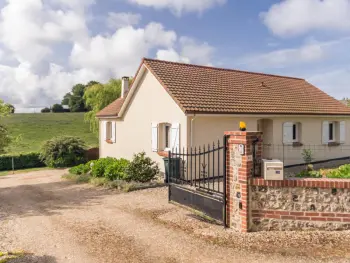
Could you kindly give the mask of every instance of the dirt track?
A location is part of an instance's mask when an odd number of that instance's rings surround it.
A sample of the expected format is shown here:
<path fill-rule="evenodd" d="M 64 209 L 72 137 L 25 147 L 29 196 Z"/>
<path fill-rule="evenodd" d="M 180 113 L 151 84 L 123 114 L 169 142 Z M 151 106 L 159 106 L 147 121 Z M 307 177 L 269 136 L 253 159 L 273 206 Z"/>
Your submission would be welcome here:
<path fill-rule="evenodd" d="M 140 191 L 126 194 L 110 190 L 97 189 L 84 185 L 74 185 L 60 179 L 64 171 L 56 171 L 35 172 L 19 175 L 0 177 L 0 251 L 23 250 L 32 253 L 25 258 L 13 262 L 62 263 L 72 262 L 76 263 L 102 262 L 212 262 L 317 262 L 321 260 L 332 262 L 350 262 L 350 236 L 349 232 L 337 233 L 318 233 L 307 235 L 296 233 L 256 233 L 244 235 L 225 230 L 221 226 L 202 221 L 190 211 L 168 203 L 166 188 Z"/>

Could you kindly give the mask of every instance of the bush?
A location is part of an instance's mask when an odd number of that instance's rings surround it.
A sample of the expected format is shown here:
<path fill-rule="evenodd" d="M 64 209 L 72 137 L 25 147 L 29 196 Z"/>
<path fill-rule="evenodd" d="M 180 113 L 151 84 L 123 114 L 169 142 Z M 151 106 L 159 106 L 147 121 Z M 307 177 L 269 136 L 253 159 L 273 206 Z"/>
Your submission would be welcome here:
<path fill-rule="evenodd" d="M 128 171 L 127 169 L 128 176 L 126 179 L 127 181 L 144 182 L 148 182 L 154 179 L 156 175 L 160 172 L 158 165 L 148 157 L 147 157 L 145 152 L 141 152 L 143 153 L 135 154 L 132 161 L 129 166 Z"/>
<path fill-rule="evenodd" d="M 87 174 L 90 170 L 90 166 L 87 164 L 80 164 L 80 165 L 73 167 L 68 171 L 72 174 L 78 175 L 82 175 Z"/>
<path fill-rule="evenodd" d="M 311 149 L 304 149 L 302 153 L 302 155 L 303 159 L 306 164 L 310 164 L 313 160 L 313 154 Z"/>
<path fill-rule="evenodd" d="M 129 167 L 130 163 L 131 162 L 127 160 L 122 158 L 122 159 L 115 160 L 113 163 L 108 165 L 105 170 L 104 176 L 110 180 L 114 180 L 119 179 L 126 180 L 128 177 L 127 170 Z"/>
<path fill-rule="evenodd" d="M 107 167 L 111 165 L 117 161 L 117 159 L 109 157 L 105 158 L 102 158 L 96 161 L 92 161 L 89 163 L 92 163 L 91 173 L 93 177 L 104 177 Z"/>
<path fill-rule="evenodd" d="M 322 173 L 319 171 L 315 171 L 303 170 L 303 171 L 296 175 L 296 177 L 305 178 L 322 178 Z"/>
<path fill-rule="evenodd" d="M 62 105 L 58 104 L 54 104 L 52 107 L 52 112 L 55 113 L 60 113 L 64 112 L 64 109 Z"/>
<path fill-rule="evenodd" d="M 41 161 L 40 157 L 40 153 L 36 153 L 32 152 L 34 153 L 28 153 L 16 155 L 1 155 L 0 158 L 0 171 L 5 171 L 12 170 L 12 157 L 14 161 L 14 167 L 16 170 L 23 169 L 32 168 L 43 167 L 46 165 Z"/>
<path fill-rule="evenodd" d="M 64 136 L 62 137 L 58 137 L 45 142 L 42 147 L 42 151 L 40 155 L 41 159 L 47 166 L 55 168 L 65 167 L 69 167 L 81 164 L 85 162 L 85 151 L 86 147 L 84 142 L 80 139 L 75 137 Z"/>
<path fill-rule="evenodd" d="M 343 165 L 341 166 L 337 169 L 331 170 L 327 175 L 328 178 L 346 178 L 344 179 L 350 178 L 350 166 L 348 163 L 347 165 Z"/>
<path fill-rule="evenodd" d="M 41 112 L 42 113 L 49 113 L 52 111 L 50 109 L 46 107 L 47 108 L 42 109 Z"/>

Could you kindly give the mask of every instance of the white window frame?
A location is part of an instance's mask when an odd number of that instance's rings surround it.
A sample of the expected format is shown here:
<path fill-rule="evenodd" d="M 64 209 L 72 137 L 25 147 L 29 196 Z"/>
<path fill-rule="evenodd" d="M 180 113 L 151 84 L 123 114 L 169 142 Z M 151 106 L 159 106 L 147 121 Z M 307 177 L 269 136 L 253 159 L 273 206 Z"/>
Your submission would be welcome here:
<path fill-rule="evenodd" d="M 299 132 L 300 124 L 299 122 L 293 122 L 293 126 L 292 130 L 293 128 L 292 137 L 292 142 L 300 142 Z M 295 139 L 293 138 L 294 132 L 294 126 L 295 128 Z"/>
<path fill-rule="evenodd" d="M 112 129 L 113 131 L 112 125 L 113 125 L 112 121 L 107 121 L 106 124 L 105 135 L 106 141 L 111 140 L 112 140 Z"/>
<path fill-rule="evenodd" d="M 336 142 L 336 124 L 337 122 L 332 121 L 328 123 L 328 129 L 330 132 L 330 125 L 332 125 L 332 131 L 333 139 L 330 139 L 330 135 L 331 135 L 329 131 L 328 136 L 328 142 L 333 143 L 331 142 Z"/>
<path fill-rule="evenodd" d="M 171 129 L 172 125 L 168 123 L 164 123 L 163 136 L 164 147 L 164 151 L 170 151 L 171 149 Z M 167 148 L 166 141 L 166 135 L 167 129 L 166 129 L 168 126 L 168 146 Z"/>

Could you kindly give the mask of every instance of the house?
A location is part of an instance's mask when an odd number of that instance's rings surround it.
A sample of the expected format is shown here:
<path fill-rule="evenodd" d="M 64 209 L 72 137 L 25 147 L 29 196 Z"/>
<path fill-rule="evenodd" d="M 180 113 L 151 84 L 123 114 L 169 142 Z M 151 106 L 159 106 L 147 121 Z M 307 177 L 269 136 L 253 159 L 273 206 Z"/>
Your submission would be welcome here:
<path fill-rule="evenodd" d="M 170 62 L 151 59 L 143 59 L 130 88 L 128 78 L 122 78 L 122 96 L 97 114 L 100 125 L 100 157 L 122 157 L 130 159 L 134 153 L 144 151 L 152 158 L 161 163 L 165 151 L 202 146 L 222 139 L 225 131 L 238 130 L 240 120 L 246 122 L 248 131 L 263 131 L 264 145 L 263 157 L 283 159 L 287 165 L 302 163 L 301 149 L 312 148 L 314 160 L 332 159 L 350 156 L 350 136 L 350 108 L 325 93 L 303 79 L 259 73 Z"/>

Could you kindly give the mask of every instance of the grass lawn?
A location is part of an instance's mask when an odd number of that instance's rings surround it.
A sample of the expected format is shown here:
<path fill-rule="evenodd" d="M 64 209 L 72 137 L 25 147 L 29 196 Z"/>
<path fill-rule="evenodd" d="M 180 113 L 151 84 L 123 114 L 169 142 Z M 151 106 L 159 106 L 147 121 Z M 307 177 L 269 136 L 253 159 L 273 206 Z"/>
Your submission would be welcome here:
<path fill-rule="evenodd" d="M 95 134 L 91 133 L 89 129 L 89 124 L 84 123 L 84 113 L 39 113 L 37 114 L 12 114 L 11 116 L 1 119 L 1 122 L 7 126 L 11 134 L 15 136 L 21 135 L 22 139 L 20 143 L 11 147 L 9 153 L 22 153 L 34 151 L 39 151 L 43 142 L 57 136 L 67 135 L 70 136 L 77 136 L 84 140 L 88 147 L 98 147 L 98 139 Z"/>
<path fill-rule="evenodd" d="M 46 170 L 51 169 L 46 167 L 42 167 L 40 168 L 32 168 L 20 170 L 15 170 L 14 172 L 12 171 L 0 171 L 0 176 L 4 176 L 14 174 L 18 174 L 30 172 L 37 171 Z"/>

